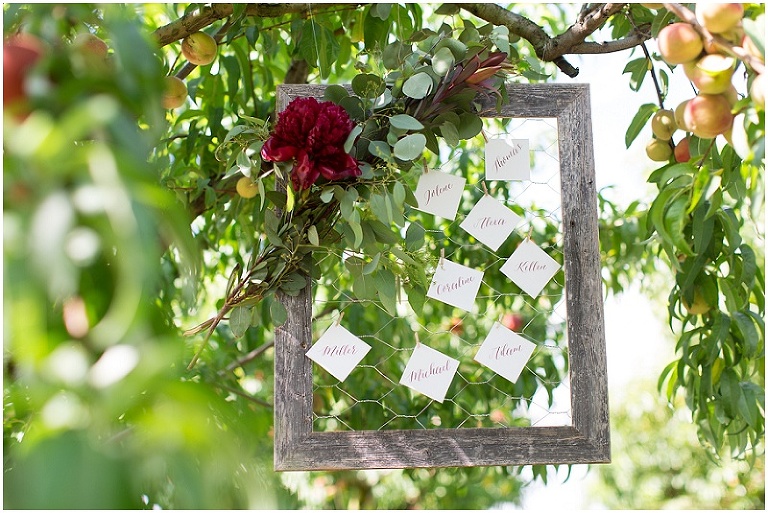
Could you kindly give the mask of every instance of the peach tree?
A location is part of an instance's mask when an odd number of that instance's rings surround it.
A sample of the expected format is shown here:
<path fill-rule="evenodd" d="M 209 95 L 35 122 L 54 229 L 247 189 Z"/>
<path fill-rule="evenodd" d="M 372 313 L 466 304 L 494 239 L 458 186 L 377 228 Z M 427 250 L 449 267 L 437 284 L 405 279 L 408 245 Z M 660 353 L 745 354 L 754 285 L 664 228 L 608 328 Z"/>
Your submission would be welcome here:
<path fill-rule="evenodd" d="M 764 5 L 724 3 L 717 12 L 678 4 L 596 4 L 506 8 L 492 4 L 290 4 L 250 4 L 93 6 L 4 4 L 4 394 L 5 502 L 11 508 L 268 507 L 446 507 L 446 488 L 460 489 L 449 506 L 477 508 L 519 499 L 525 481 L 547 478 L 547 468 L 421 469 L 362 477 L 352 472 L 288 478 L 271 473 L 272 336 L 287 316 L 279 297 L 297 293 L 311 280 L 331 304 L 342 305 L 360 331 L 387 324 L 402 293 L 421 320 L 446 318 L 446 334 L 470 337 L 484 327 L 470 317 L 454 319 L 452 309 L 425 305 L 427 272 L 446 243 L 441 223 L 413 211 L 416 172 L 442 154 L 458 160 L 462 173 L 474 182 L 482 179 L 482 162 L 462 156 L 462 148 L 483 129 L 474 104 L 479 95 L 504 103 L 504 81 L 541 82 L 559 74 L 577 76 L 568 55 L 631 51 L 625 71 L 635 92 L 649 76 L 659 103 L 640 105 L 625 137 L 628 148 L 650 122 L 654 138 L 647 145 L 657 195 L 622 208 L 600 195 L 601 248 L 606 292 L 615 295 L 643 276 L 672 276 L 665 291 L 670 329 L 677 340 L 676 360 L 659 371 L 659 387 L 672 404 L 682 394 L 704 444 L 714 457 L 762 458 L 764 431 Z M 489 298 L 480 307 L 501 314 L 528 336 L 563 343 L 563 326 L 548 326 L 551 309 Z M 274 111 L 277 84 L 330 84 L 320 102 L 299 104 L 283 119 Z M 568 364 L 544 357 L 537 364 L 541 374 L 519 382 L 517 394 L 528 398 L 540 388 L 550 399 Z M 671 81 L 691 82 L 692 95 L 683 106 L 665 105 Z M 558 228 L 548 224 L 531 232 L 534 241 L 554 240 Z M 456 256 L 479 265 L 482 256 L 460 247 Z M 492 408 L 494 397 L 479 395 L 474 406 Z M 361 308 L 360 301 L 374 302 L 381 308 Z M 406 213 L 420 221 L 406 226 Z"/>

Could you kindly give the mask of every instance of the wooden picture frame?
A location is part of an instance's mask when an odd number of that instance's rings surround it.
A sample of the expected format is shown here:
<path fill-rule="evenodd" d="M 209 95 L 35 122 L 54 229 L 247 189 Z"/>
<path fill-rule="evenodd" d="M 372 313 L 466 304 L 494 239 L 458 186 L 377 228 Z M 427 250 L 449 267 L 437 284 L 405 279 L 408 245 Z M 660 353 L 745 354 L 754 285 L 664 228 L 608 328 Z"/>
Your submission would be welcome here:
<path fill-rule="evenodd" d="M 280 296 L 289 313 L 288 320 L 275 334 L 274 415 L 275 450 L 274 461 L 276 471 L 488 466 L 506 465 L 610 463 L 610 443 L 605 338 L 592 132 L 590 118 L 589 86 L 582 84 L 516 84 L 507 86 L 509 101 L 498 113 L 494 104 L 483 105 L 481 116 L 491 118 L 556 118 L 559 146 L 562 220 L 572 425 L 562 426 L 317 432 L 313 432 L 313 362 L 304 354 L 312 346 L 312 305 L 309 285 L 297 296 Z M 325 86 L 309 85 L 280 85 L 277 91 L 277 107 L 279 111 L 296 97 L 322 97 Z"/>

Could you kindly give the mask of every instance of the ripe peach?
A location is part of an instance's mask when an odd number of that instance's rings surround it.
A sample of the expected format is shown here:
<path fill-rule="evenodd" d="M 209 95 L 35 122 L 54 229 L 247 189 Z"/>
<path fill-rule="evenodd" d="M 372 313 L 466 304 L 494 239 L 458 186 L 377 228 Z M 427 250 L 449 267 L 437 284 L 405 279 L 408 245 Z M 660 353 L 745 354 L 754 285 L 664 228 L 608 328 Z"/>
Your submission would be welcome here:
<path fill-rule="evenodd" d="M 524 319 L 521 315 L 517 314 L 505 314 L 502 318 L 501 323 L 507 328 L 513 331 L 519 332 L 523 327 L 524 323 Z"/>
<path fill-rule="evenodd" d="M 688 304 L 684 298 L 683 298 L 682 302 L 683 306 L 690 315 L 701 315 L 706 313 L 711 310 L 711 306 L 707 303 L 702 294 L 697 287 L 694 291 L 694 299 L 692 304 Z"/>
<path fill-rule="evenodd" d="M 217 44 L 213 37 L 203 32 L 196 32 L 184 38 L 181 45 L 182 53 L 190 63 L 201 66 L 210 64 L 215 59 L 217 52 Z"/>
<path fill-rule="evenodd" d="M 674 153 L 675 161 L 679 163 L 688 162 L 691 157 L 690 153 L 689 138 L 685 137 L 675 146 Z"/>
<path fill-rule="evenodd" d="M 658 162 L 665 162 L 669 160 L 673 153 L 668 141 L 652 138 L 646 146 L 646 152 L 648 157 L 652 160 Z"/>
<path fill-rule="evenodd" d="M 748 53 L 754 57 L 764 62 L 765 60 L 765 56 L 758 48 L 752 40 L 748 35 L 744 35 L 741 44 L 742 48 Z"/>
<path fill-rule="evenodd" d="M 672 134 L 677 130 L 677 125 L 674 118 L 674 111 L 666 109 L 661 109 L 655 113 L 651 120 L 651 126 L 653 134 L 659 139 L 667 141 L 671 138 Z"/>
<path fill-rule="evenodd" d="M 684 119 L 687 126 L 691 128 L 692 132 L 699 137 L 704 138 L 712 138 L 724 133 L 731 127 L 733 120 L 733 115 L 731 112 L 731 106 L 728 100 L 725 96 L 720 94 L 716 95 L 700 94 L 688 102 L 685 108 L 684 115 Z"/>
<path fill-rule="evenodd" d="M 689 100 L 685 100 L 678 105 L 675 109 L 674 114 L 674 118 L 678 128 L 687 132 L 690 132 L 691 130 L 685 123 L 684 117 L 684 113 L 685 107 Z"/>
<path fill-rule="evenodd" d="M 92 56 L 104 59 L 107 57 L 109 47 L 103 40 L 91 33 L 79 33 L 73 40 L 72 45 L 77 50 Z"/>
<path fill-rule="evenodd" d="M 754 78 L 751 85 L 749 90 L 750 96 L 754 102 L 755 106 L 761 110 L 764 110 L 765 104 L 765 90 L 766 92 L 765 74 L 761 73 Z"/>
<path fill-rule="evenodd" d="M 7 108 L 14 104 L 19 103 L 14 108 L 21 112 L 27 108 L 21 105 L 26 103 L 27 98 L 24 86 L 25 79 L 30 70 L 44 54 L 44 46 L 41 40 L 31 34 L 18 34 L 5 40 L 3 44 L 3 107 Z"/>
<path fill-rule="evenodd" d="M 693 61 L 683 64 L 684 73 L 693 83 L 700 93 L 709 94 L 718 94 L 723 93 L 730 87 L 732 78 L 736 65 L 736 60 L 731 57 L 716 53 L 705 55 L 696 61 Z"/>
<path fill-rule="evenodd" d="M 741 20 L 744 14 L 744 9 L 742 4 L 738 3 L 698 3 L 696 6 L 696 17 L 700 24 L 710 32 L 714 34 L 720 34 L 726 32 L 736 26 Z"/>
<path fill-rule="evenodd" d="M 242 176 L 236 184 L 236 189 L 239 195 L 244 198 L 249 199 L 255 197 L 258 193 L 258 186 L 248 177 Z"/>
<path fill-rule="evenodd" d="M 183 105 L 186 99 L 187 93 L 187 88 L 185 83 L 180 79 L 174 76 L 165 76 L 166 88 L 162 100 L 162 104 L 165 109 L 174 109 Z"/>
<path fill-rule="evenodd" d="M 690 24 L 679 22 L 668 25 L 661 30 L 658 35 L 658 48 L 665 62 L 669 64 L 682 64 L 690 61 L 699 56 L 703 49 L 703 43 L 700 37 Z"/>

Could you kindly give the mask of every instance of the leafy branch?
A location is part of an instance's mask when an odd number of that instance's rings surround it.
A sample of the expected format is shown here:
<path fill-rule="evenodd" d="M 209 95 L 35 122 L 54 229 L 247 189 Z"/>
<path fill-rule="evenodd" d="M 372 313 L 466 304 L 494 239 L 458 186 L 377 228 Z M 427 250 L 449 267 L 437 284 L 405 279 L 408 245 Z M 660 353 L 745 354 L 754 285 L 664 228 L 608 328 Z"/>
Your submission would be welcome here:
<path fill-rule="evenodd" d="M 473 4 L 456 4 L 461 8 L 490 23 L 506 26 L 514 34 L 528 41 L 533 47 L 536 54 L 541 60 L 555 63 L 567 75 L 572 78 L 578 75 L 578 68 L 573 67 L 563 56 L 571 54 L 603 54 L 625 50 L 636 46 L 651 38 L 651 34 L 644 25 L 637 28 L 621 39 L 602 43 L 586 41 L 586 39 L 602 26 L 608 19 L 622 10 L 626 4 L 595 4 L 581 13 L 577 22 L 560 35 L 551 38 L 542 27 L 528 19 L 495 4 L 471 3 Z"/>

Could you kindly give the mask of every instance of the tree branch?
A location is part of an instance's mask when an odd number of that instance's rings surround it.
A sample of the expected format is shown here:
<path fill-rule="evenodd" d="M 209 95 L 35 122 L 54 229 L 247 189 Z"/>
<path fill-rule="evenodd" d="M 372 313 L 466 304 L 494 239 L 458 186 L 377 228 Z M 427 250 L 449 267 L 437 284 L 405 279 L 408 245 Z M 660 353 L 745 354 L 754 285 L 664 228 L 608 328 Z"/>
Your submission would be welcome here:
<path fill-rule="evenodd" d="M 156 30 L 153 34 L 160 47 L 179 40 L 212 24 L 217 21 L 232 15 L 234 11 L 233 4 L 219 4 L 215 3 L 188 14 Z M 260 17 L 277 17 L 287 14 L 304 13 L 309 12 L 313 9 L 320 10 L 333 6 L 343 5 L 348 6 L 350 4 L 324 4 L 292 3 L 277 3 L 275 4 L 250 4 L 246 7 L 245 15 Z"/>
<path fill-rule="evenodd" d="M 757 74 L 761 74 L 765 72 L 765 65 L 757 58 L 748 53 L 743 48 L 728 41 L 720 35 L 710 33 L 707 29 L 700 25 L 694 13 L 689 9 L 681 4 L 673 3 L 665 3 L 664 5 L 667 10 L 673 13 L 681 20 L 691 25 L 702 38 L 704 42 L 714 46 L 718 50 L 726 54 L 741 60 Z"/>
<path fill-rule="evenodd" d="M 638 45 L 651 37 L 648 30 L 637 30 L 619 40 L 604 43 L 588 42 L 584 40 L 598 29 L 612 16 L 621 11 L 626 4 L 588 4 L 581 11 L 576 22 L 563 33 L 553 38 L 548 35 L 542 27 L 525 18 L 495 4 L 456 4 L 461 8 L 490 23 L 506 26 L 513 33 L 528 41 L 539 59 L 555 63 L 562 71 L 572 78 L 578 75 L 578 69 L 572 66 L 563 56 L 571 54 L 601 54 L 625 50 Z"/>

